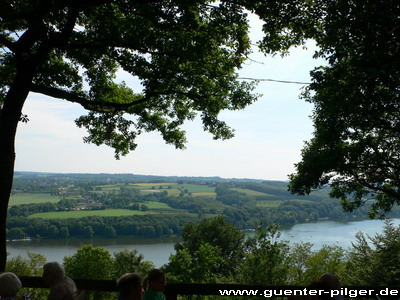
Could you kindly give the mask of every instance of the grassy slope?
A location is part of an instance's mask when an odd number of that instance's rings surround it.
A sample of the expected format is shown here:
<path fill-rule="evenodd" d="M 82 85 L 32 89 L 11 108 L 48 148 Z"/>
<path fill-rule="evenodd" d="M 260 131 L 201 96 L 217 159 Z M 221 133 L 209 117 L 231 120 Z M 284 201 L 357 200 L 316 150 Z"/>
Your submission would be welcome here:
<path fill-rule="evenodd" d="M 55 219 L 78 218 L 86 217 L 91 216 L 101 216 L 105 217 L 109 216 L 116 217 L 121 216 L 140 215 L 153 214 L 155 213 L 150 211 L 144 212 L 135 210 L 119 209 L 108 209 L 106 210 L 84 211 L 76 211 L 54 212 L 50 212 L 34 214 L 29 216 L 29 218 L 36 218 Z"/>
<path fill-rule="evenodd" d="M 51 196 L 50 194 L 40 193 L 18 193 L 11 196 L 9 206 L 25 204 L 36 203 L 44 203 L 49 202 L 56 203 L 60 200 L 60 196 Z"/>

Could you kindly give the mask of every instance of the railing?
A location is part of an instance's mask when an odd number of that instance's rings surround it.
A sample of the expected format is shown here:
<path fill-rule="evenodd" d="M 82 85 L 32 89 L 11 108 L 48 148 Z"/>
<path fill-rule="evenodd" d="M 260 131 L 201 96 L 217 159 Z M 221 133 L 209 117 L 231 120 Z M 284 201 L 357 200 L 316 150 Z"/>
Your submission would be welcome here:
<path fill-rule="evenodd" d="M 212 295 L 221 296 L 220 290 L 256 290 L 263 291 L 267 289 L 282 289 L 299 288 L 292 286 L 268 286 L 254 285 L 232 284 L 202 284 L 172 283 L 168 283 L 165 288 L 164 292 L 167 300 L 177 300 L 178 295 Z M 94 291 L 115 292 L 117 291 L 116 282 L 111 280 L 101 280 L 79 279 L 73 279 L 79 290 Z M 42 277 L 24 276 L 19 276 L 24 288 L 47 288 L 44 284 Z"/>
<path fill-rule="evenodd" d="M 98 291 L 113 292 L 117 291 L 116 282 L 111 280 L 102 280 L 80 279 L 73 279 L 76 285 L 79 290 Z M 26 276 L 19 276 L 20 279 L 24 288 L 49 288 L 45 285 L 42 277 Z"/>
<path fill-rule="evenodd" d="M 256 296 L 268 298 L 275 295 L 265 294 L 266 291 L 279 291 L 280 294 L 275 296 L 291 298 L 290 295 L 284 293 L 284 291 L 304 290 L 305 286 L 276 286 L 256 285 L 234 284 L 202 284 L 168 283 L 165 289 L 166 300 L 177 300 L 178 295 L 210 295 L 221 296 L 221 291 L 257 291 L 257 294 L 243 294 L 243 296 Z M 380 297 L 391 296 L 397 296 L 398 299 L 400 295 L 400 287 L 387 287 L 383 288 L 367 286 L 358 287 L 350 286 L 344 286 L 340 288 L 342 292 L 348 292 L 350 289 L 354 291 L 359 290 L 371 291 L 374 290 L 374 292 L 371 296 L 359 294 L 355 296 L 351 296 L 351 298 L 359 298 L 380 299 Z M 79 290 L 94 291 L 115 292 L 117 291 L 116 282 L 111 280 L 74 279 L 75 282 Z M 47 288 L 44 284 L 42 277 L 20 276 L 23 287 L 30 288 Z M 388 294 L 392 291 L 398 294 L 378 295 L 381 290 L 385 290 Z M 345 298 L 350 298 L 350 295 L 345 295 Z M 225 294 L 225 296 L 234 296 L 233 294 L 229 295 Z"/>

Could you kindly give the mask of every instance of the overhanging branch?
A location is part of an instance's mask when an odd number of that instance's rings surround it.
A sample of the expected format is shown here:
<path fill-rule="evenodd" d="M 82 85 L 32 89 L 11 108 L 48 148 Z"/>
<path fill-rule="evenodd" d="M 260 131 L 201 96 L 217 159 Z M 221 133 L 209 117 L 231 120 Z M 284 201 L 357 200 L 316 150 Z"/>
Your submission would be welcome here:
<path fill-rule="evenodd" d="M 86 109 L 99 112 L 105 112 L 116 111 L 120 110 L 124 111 L 133 106 L 141 104 L 149 100 L 149 97 L 144 97 L 138 100 L 132 101 L 125 103 L 117 103 L 101 101 L 92 100 L 86 97 L 82 94 L 79 94 L 67 91 L 57 88 L 38 85 L 33 83 L 30 91 L 43 94 L 55 98 L 67 100 L 67 101 L 80 104 Z"/>
<path fill-rule="evenodd" d="M 396 201 L 400 199 L 400 195 L 395 189 L 389 188 L 383 188 L 385 187 L 375 185 L 361 178 L 356 174 L 353 174 L 354 177 L 357 182 L 358 182 L 362 185 L 370 189 L 370 190 L 377 191 L 388 194 L 389 195 L 395 199 L 396 199 Z"/>
<path fill-rule="evenodd" d="M 3 45 L 9 49 L 14 52 L 16 52 L 16 48 L 13 42 L 6 37 L 7 36 L 1 35 L 0 36 L 0 46 L 1 44 Z"/>

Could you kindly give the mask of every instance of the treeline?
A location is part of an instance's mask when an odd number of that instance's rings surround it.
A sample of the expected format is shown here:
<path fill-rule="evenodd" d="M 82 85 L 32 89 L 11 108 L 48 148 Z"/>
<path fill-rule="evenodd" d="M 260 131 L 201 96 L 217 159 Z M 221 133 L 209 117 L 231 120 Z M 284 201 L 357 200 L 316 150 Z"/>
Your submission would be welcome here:
<path fill-rule="evenodd" d="M 45 186 L 49 187 L 51 184 L 56 185 L 63 185 L 66 183 L 73 183 L 88 182 L 94 185 L 99 185 L 126 182 L 133 183 L 131 182 L 142 183 L 150 182 L 153 183 L 176 182 L 192 182 L 196 183 L 211 182 L 261 182 L 261 180 L 255 179 L 237 179 L 233 178 L 227 179 L 216 176 L 210 177 L 199 177 L 194 176 L 190 177 L 184 176 L 161 176 L 149 175 L 127 174 L 114 174 L 100 173 L 96 174 L 86 173 L 53 173 L 31 172 L 26 172 L 16 171 L 14 174 L 14 180 L 13 185 L 14 189 L 20 189 L 29 185 L 38 187 L 42 186 L 39 190 L 43 191 Z"/>
<path fill-rule="evenodd" d="M 75 219 L 49 219 L 16 217 L 10 217 L 7 221 L 7 237 L 10 239 L 22 239 L 27 237 L 50 238 L 83 237 L 85 238 L 96 237 L 136 236 L 141 237 L 156 237 L 174 235 L 179 235 L 184 225 L 197 219 L 196 217 L 188 215 L 181 215 L 178 217 L 174 215 L 167 215 L 159 216 L 147 215 L 145 216 L 102 217 L 98 216 Z"/>

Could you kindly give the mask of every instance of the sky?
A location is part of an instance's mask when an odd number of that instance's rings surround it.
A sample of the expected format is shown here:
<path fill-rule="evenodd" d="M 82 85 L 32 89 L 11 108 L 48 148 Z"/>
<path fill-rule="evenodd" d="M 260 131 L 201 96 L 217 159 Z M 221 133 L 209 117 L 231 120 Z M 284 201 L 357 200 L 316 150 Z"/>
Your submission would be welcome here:
<path fill-rule="evenodd" d="M 235 129 L 235 137 L 229 140 L 221 141 L 213 140 L 211 134 L 203 131 L 201 122 L 197 119 L 185 124 L 188 142 L 185 150 L 177 150 L 171 145 L 166 145 L 158 133 L 145 133 L 137 138 L 138 148 L 118 161 L 114 157 L 114 150 L 109 147 L 83 143 L 82 139 L 86 134 L 85 130 L 77 127 L 73 121 L 86 112 L 80 105 L 31 93 L 24 106 L 23 113 L 28 115 L 29 122 L 19 124 L 16 140 L 16 171 L 26 171 L 68 173 L 128 173 L 146 175 L 177 176 L 219 176 L 223 178 L 248 178 L 270 180 L 288 180 L 288 174 L 295 172 L 294 164 L 300 161 L 304 142 L 312 137 L 313 127 L 310 117 L 313 106 L 299 98 L 303 85 L 260 81 L 255 92 L 262 95 L 257 102 L 241 111 L 225 111 L 219 117 Z M 316 48 L 310 41 L 305 49 L 301 47 L 292 49 L 289 56 L 265 56 L 256 50 L 238 73 L 240 77 L 310 82 L 309 71 L 323 62 L 311 58 Z M 260 21 L 251 15 L 250 19 L 251 31 L 250 35 L 253 42 L 262 37 Z M 118 80 L 124 80 L 137 92 L 141 87 L 124 72 L 118 72 Z"/>

